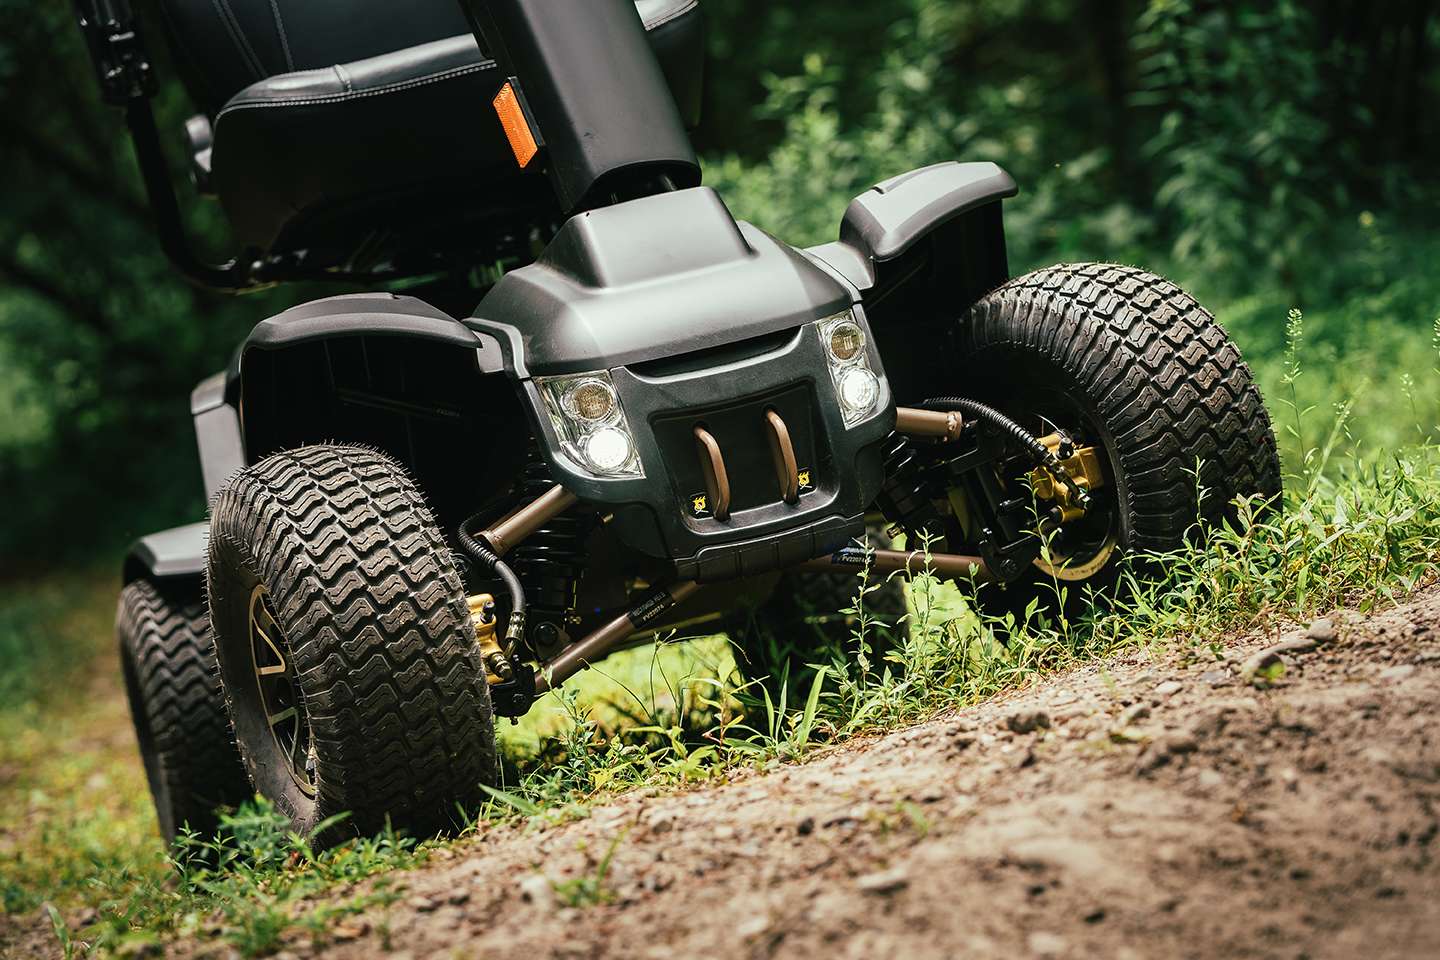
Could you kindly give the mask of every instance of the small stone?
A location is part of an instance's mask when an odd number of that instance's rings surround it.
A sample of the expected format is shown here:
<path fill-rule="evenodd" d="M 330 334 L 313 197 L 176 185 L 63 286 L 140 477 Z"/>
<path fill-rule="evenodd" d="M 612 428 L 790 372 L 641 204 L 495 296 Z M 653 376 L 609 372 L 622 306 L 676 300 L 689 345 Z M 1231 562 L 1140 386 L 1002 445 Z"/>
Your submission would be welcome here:
<path fill-rule="evenodd" d="M 770 926 L 770 917 L 763 915 L 757 915 L 751 917 L 740 924 L 736 929 L 736 933 L 741 940 L 746 940 L 758 937 L 766 932 Z"/>
<path fill-rule="evenodd" d="M 557 902 L 553 888 L 548 879 L 539 874 L 529 874 L 519 881 L 520 892 L 522 899 L 544 910 L 551 910 L 555 907 Z"/>
<path fill-rule="evenodd" d="M 336 942 L 347 942 L 359 939 L 368 933 L 370 929 L 370 923 L 363 919 L 357 918 L 355 919 L 342 919 L 331 928 L 330 935 Z"/>
<path fill-rule="evenodd" d="M 1107 914 L 1103 907 L 1097 907 L 1084 915 L 1083 920 L 1089 924 L 1095 924 L 1104 920 Z"/>
<path fill-rule="evenodd" d="M 1227 671 L 1219 670 L 1204 671 L 1198 679 L 1212 687 L 1228 686 L 1231 682 L 1231 677 Z"/>
<path fill-rule="evenodd" d="M 1051 719 L 1048 713 L 1042 710 L 1022 711 L 1012 714 L 1007 720 L 1007 727 L 1016 734 L 1027 734 L 1051 727 Z"/>
<path fill-rule="evenodd" d="M 816 824 L 814 817 L 810 816 L 806 816 L 799 821 L 796 826 L 797 833 L 802 836 L 808 836 L 814 832 Z"/>
<path fill-rule="evenodd" d="M 1128 743 L 1140 743 L 1148 739 L 1149 734 L 1143 728 L 1132 727 L 1118 727 L 1111 730 L 1109 736 L 1112 742 L 1123 744 Z"/>
<path fill-rule="evenodd" d="M 1168 680 L 1160 683 L 1154 689 L 1155 694 L 1162 697 L 1169 697 L 1180 691 L 1184 687 L 1181 682 L 1174 680 Z"/>
<path fill-rule="evenodd" d="M 736 834 L 735 827 L 727 825 L 720 825 L 715 828 L 713 834 L 714 838 L 718 840 L 729 840 L 734 838 Z"/>
<path fill-rule="evenodd" d="M 448 904 L 455 906 L 463 905 L 469 901 L 471 895 L 469 891 L 461 889 L 450 893 L 446 899 Z"/>
<path fill-rule="evenodd" d="M 1263 687 L 1272 684 L 1283 670 L 1283 661 L 1277 653 L 1271 649 L 1259 651 L 1246 659 L 1241 669 L 1241 677 L 1244 683 Z"/>
<path fill-rule="evenodd" d="M 1405 664 L 1401 664 L 1386 668 L 1380 672 L 1379 679 L 1386 681 L 1397 681 L 1406 679 L 1415 673 L 1416 669 L 1413 665 Z"/>
<path fill-rule="evenodd" d="M 440 905 L 439 901 L 425 896 L 418 896 L 409 899 L 409 906 L 417 912 L 425 913 L 432 912 L 437 909 Z"/>
<path fill-rule="evenodd" d="M 1199 747 L 1196 739 L 1188 733 L 1176 732 L 1167 732 L 1146 745 L 1136 760 L 1136 773 L 1142 775 L 1153 771 L 1169 763 L 1173 756 L 1192 753 Z"/>
<path fill-rule="evenodd" d="M 1326 643 L 1333 642 L 1337 637 L 1337 631 L 1332 619 L 1325 617 L 1314 619 L 1305 632 L 1306 637 L 1319 643 Z"/>
<path fill-rule="evenodd" d="M 1148 718 L 1151 714 L 1151 709 L 1149 705 L 1144 703 L 1137 703 L 1123 710 L 1117 719 L 1116 725 L 1121 728 L 1133 726 L 1136 722 Z"/>
<path fill-rule="evenodd" d="M 1066 950 L 1068 945 L 1066 940 L 1057 934 L 1041 931 L 1034 931 L 1027 937 L 1027 946 L 1033 955 L 1046 957 L 1062 955 Z"/>
<path fill-rule="evenodd" d="M 857 879 L 856 884 L 857 889 L 864 893 L 878 895 L 891 894 L 907 887 L 909 883 L 908 872 L 903 868 L 898 867 L 890 870 L 866 874 Z"/>
<path fill-rule="evenodd" d="M 1277 654 L 1303 654 L 1312 652 L 1317 649 L 1318 641 L 1307 637 L 1292 638 L 1281 642 L 1269 648 L 1270 652 Z"/>
<path fill-rule="evenodd" d="M 1160 743 L 1169 754 L 1187 754 L 1195 752 L 1198 748 L 1198 743 L 1195 737 L 1189 733 L 1179 732 L 1171 732 L 1160 738 Z"/>

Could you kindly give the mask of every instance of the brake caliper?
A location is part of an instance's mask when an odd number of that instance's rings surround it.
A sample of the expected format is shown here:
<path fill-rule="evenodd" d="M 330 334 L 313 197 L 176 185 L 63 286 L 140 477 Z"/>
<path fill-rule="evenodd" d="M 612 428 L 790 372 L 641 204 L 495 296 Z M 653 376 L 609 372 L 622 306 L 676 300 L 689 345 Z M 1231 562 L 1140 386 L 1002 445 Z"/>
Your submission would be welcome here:
<path fill-rule="evenodd" d="M 1069 437 L 1057 431 L 1038 439 L 1054 455 L 1072 483 L 1067 484 L 1049 468 L 1042 466 L 1030 471 L 1029 480 L 1037 499 L 1054 502 L 1058 511 L 1058 520 L 1063 523 L 1076 520 L 1085 514 L 1085 506 L 1078 502 L 1077 489 L 1089 492 L 1105 484 L 1099 452 L 1092 446 L 1075 446 Z"/>

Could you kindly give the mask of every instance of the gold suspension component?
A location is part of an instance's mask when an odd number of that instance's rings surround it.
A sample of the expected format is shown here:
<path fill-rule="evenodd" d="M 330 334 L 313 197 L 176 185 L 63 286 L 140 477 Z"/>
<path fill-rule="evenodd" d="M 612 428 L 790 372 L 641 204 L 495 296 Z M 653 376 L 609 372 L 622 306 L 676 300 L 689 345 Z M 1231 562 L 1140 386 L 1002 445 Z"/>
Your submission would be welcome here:
<path fill-rule="evenodd" d="M 482 660 L 486 670 L 488 683 L 494 684 L 509 680 L 513 672 L 510 663 L 496 637 L 498 627 L 493 596 L 489 594 L 470 595 L 467 600 Z"/>
<path fill-rule="evenodd" d="M 1053 452 L 1073 480 L 1086 491 L 1092 491 L 1105 483 L 1100 455 L 1093 446 L 1074 447 L 1068 438 L 1056 432 L 1040 438 L 1040 442 Z M 1050 471 L 1041 466 L 1029 472 L 1029 479 L 1037 499 L 1055 502 L 1062 522 L 1074 521 L 1084 515 L 1085 509 L 1075 502 L 1074 492 Z"/>

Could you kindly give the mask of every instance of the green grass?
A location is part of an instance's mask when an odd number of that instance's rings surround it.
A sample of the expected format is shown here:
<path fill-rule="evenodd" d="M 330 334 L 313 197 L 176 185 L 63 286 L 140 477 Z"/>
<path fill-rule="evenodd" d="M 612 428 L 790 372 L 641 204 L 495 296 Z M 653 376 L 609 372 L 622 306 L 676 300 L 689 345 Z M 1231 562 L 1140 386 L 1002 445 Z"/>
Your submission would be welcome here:
<path fill-rule="evenodd" d="M 741 687 L 723 637 L 671 642 L 618 655 L 547 697 L 518 725 L 500 725 L 507 777 L 491 801 L 456 827 L 460 837 L 505 820 L 529 820 L 537 829 L 583 816 L 606 795 L 635 785 L 673 790 L 799 759 L 817 745 L 902 725 L 1032 682 L 1042 674 L 1126 649 L 1182 646 L 1205 658 L 1230 631 L 1265 630 L 1334 608 L 1380 606 L 1436 578 L 1440 554 L 1440 281 L 1393 276 L 1381 262 L 1378 274 L 1294 316 L 1284 296 L 1264 291 L 1216 310 L 1251 358 L 1276 421 L 1288 477 L 1286 509 L 1204 537 L 1195 547 L 1160 559 L 1161 582 L 1134 581 L 1124 603 L 1077 621 L 1031 620 L 1008 628 L 1013 640 L 1003 646 L 960 590 L 925 577 L 912 584 L 911 640 L 884 662 L 860 662 L 817 650 L 824 674 L 799 703 L 775 703 L 761 689 Z M 221 839 L 193 838 L 181 848 L 182 867 L 169 863 L 158 839 L 115 668 L 110 622 L 116 585 L 112 575 L 82 572 L 6 586 L 0 593 L 0 902 L 5 913 L 31 916 L 49 903 L 58 917 L 56 951 L 70 956 L 88 943 L 112 950 L 184 934 L 222 940 L 246 955 L 263 955 L 296 941 L 323 941 L 354 913 L 382 908 L 398 894 L 389 877 L 356 893 L 357 881 L 423 863 L 445 839 L 420 843 L 388 833 L 318 854 L 262 803 L 229 816 Z M 556 888 L 562 901 L 580 906 L 605 902 L 610 846 L 593 873 Z M 97 921 L 72 935 L 62 922 L 87 905 L 98 908 Z M 1340 272 L 1366 273 L 1364 251 Z"/>

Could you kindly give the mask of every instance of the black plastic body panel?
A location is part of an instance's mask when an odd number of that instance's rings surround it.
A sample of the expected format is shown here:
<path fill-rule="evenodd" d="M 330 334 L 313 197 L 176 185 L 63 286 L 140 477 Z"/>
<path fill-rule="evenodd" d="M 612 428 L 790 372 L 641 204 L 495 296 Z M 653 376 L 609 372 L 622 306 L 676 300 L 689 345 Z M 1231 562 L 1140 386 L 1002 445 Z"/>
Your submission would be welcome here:
<path fill-rule="evenodd" d="M 532 428 L 511 380 L 503 375 L 503 355 L 495 338 L 468 327 L 434 307 L 412 297 L 378 294 L 334 297 L 294 307 L 257 325 L 240 349 L 226 395 L 240 411 L 246 461 L 251 464 L 275 452 L 307 444 L 330 442 L 362 444 L 382 450 L 407 465 L 419 481 L 438 518 L 447 527 L 459 522 L 483 500 L 508 488 L 523 465 Z"/>
<path fill-rule="evenodd" d="M 631 0 L 463 0 L 482 45 L 501 67 L 501 77 L 517 77 L 543 142 L 545 166 L 562 210 L 569 212 L 609 198 L 604 195 L 637 174 L 668 177 L 676 186 L 691 187 L 700 183 L 700 169 L 677 106 L 646 35 L 642 20 Z"/>
<path fill-rule="evenodd" d="M 737 224 L 713 189 L 697 188 L 652 196 L 578 215 L 569 219 L 536 263 L 506 274 L 483 299 L 469 324 L 502 340 L 507 364 L 521 378 L 590 370 L 688 354 L 787 329 L 847 308 L 855 298 L 850 290 L 799 252 L 745 223 Z"/>
<path fill-rule="evenodd" d="M 921 239 L 945 223 L 989 203 L 1015 196 L 1019 192 L 1015 181 L 997 165 L 989 162 L 945 162 L 911 171 L 878 184 L 852 201 L 843 218 L 840 233 L 841 241 L 866 255 L 874 263 L 888 262 L 901 257 Z"/>
<path fill-rule="evenodd" d="M 613 526 L 630 547 L 674 563 L 680 575 L 708 580 L 757 573 L 823 553 L 863 533 L 863 515 L 882 479 L 880 445 L 893 429 L 894 415 L 878 352 L 871 348 L 870 366 L 882 379 L 874 415 L 847 428 L 842 417 L 815 321 L 853 307 L 854 292 L 804 254 L 733 218 L 713 190 L 698 188 L 646 197 L 570 218 L 538 262 L 506 275 L 483 300 L 469 324 L 501 341 L 508 366 L 528 400 L 529 413 L 554 477 L 583 500 L 613 508 Z M 571 461 L 562 451 L 532 378 L 608 369 L 633 432 L 645 476 L 638 478 L 598 478 Z M 714 430 L 735 483 L 736 506 L 728 522 L 692 515 L 685 507 L 700 490 L 693 427 L 702 422 Z M 814 487 L 792 507 L 780 499 L 763 418 L 771 405 L 793 420 L 799 453 L 813 460 Z"/>
<path fill-rule="evenodd" d="M 610 373 L 632 429 L 645 477 L 602 480 L 582 470 L 563 455 L 548 418 L 537 418 L 543 449 L 554 476 L 581 499 L 614 507 L 613 527 L 630 547 L 673 562 L 679 576 L 707 581 L 761 573 L 831 551 L 864 533 L 863 516 L 883 480 L 882 445 L 894 428 L 894 408 L 884 384 L 873 417 L 846 428 L 836 400 L 818 330 L 807 323 L 777 349 L 726 364 L 665 376 L 643 376 L 624 366 L 612 367 Z M 783 411 L 803 410 L 795 426 L 814 461 L 799 465 L 812 471 L 813 487 L 792 507 L 780 499 L 762 419 L 764 409 L 772 406 Z M 698 459 L 691 429 L 698 423 L 715 427 L 729 473 L 736 479 L 737 508 L 728 522 L 692 515 L 686 507 L 703 486 L 696 488 L 693 466 Z M 532 380 L 523 384 L 535 410 L 542 401 Z M 871 348 L 871 369 L 882 371 L 878 353 Z"/>
<path fill-rule="evenodd" d="M 202 577 L 205 569 L 206 538 L 208 534 L 208 523 L 199 522 L 154 533 L 141 538 L 134 543 L 127 552 L 122 567 L 123 582 L 127 584 L 140 579 L 160 580 Z"/>
<path fill-rule="evenodd" d="M 321 338 L 355 335 L 411 337 L 475 349 L 483 355 L 494 345 L 444 312 L 416 298 L 386 293 L 361 293 L 330 297 L 295 306 L 257 324 L 244 342 L 242 354 L 254 348 L 273 349 Z M 482 369 L 501 370 L 499 354 L 492 352 L 478 359 Z"/>
<path fill-rule="evenodd" d="M 202 381 L 191 394 L 191 411 L 194 422 L 205 493 L 208 500 L 214 497 L 228 477 L 245 466 L 244 447 L 237 408 L 226 400 L 227 371 L 221 371 Z"/>

